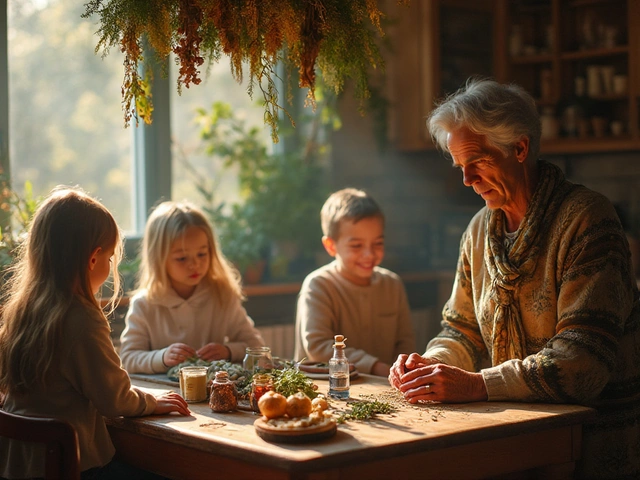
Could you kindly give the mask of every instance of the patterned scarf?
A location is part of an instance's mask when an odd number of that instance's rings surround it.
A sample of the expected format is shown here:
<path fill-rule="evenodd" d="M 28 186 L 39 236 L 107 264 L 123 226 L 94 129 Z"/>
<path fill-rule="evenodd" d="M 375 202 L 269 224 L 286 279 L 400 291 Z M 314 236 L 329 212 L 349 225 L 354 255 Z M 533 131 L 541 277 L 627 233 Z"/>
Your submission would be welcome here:
<path fill-rule="evenodd" d="M 540 180 L 512 246 L 508 248 L 505 241 L 505 217 L 502 210 L 489 210 L 485 219 L 485 230 L 487 234 L 485 241 L 485 263 L 491 279 L 490 300 L 493 304 L 494 314 L 494 323 L 492 339 L 492 365 L 498 365 L 510 359 L 522 359 L 527 355 L 526 342 L 519 309 L 517 302 L 519 285 L 522 280 L 532 273 L 535 268 L 542 237 L 547 230 L 564 199 L 574 185 L 566 181 L 562 172 L 557 166 L 544 161 L 539 161 Z"/>

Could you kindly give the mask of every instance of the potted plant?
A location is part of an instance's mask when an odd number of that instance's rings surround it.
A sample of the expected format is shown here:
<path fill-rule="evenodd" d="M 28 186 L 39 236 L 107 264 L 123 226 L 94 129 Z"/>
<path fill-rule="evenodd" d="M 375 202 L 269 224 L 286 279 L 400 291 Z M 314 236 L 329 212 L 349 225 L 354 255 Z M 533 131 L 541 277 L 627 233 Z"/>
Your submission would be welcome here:
<path fill-rule="evenodd" d="M 328 193 L 325 169 L 320 162 L 319 148 L 324 145 L 317 139 L 319 127 L 313 123 L 323 121 L 320 115 L 314 116 L 311 122 L 301 122 L 311 134 L 305 139 L 295 138 L 299 130 L 284 131 L 284 143 L 289 142 L 289 151 L 269 153 L 256 128 L 247 127 L 242 119 L 235 115 L 228 104 L 216 101 L 209 110 L 198 109 L 196 121 L 200 128 L 200 136 L 206 152 L 214 162 L 221 162 L 225 168 L 237 168 L 241 201 L 231 205 L 217 199 L 215 190 L 184 157 L 182 162 L 191 173 L 208 212 L 218 232 L 223 252 L 246 275 L 247 267 L 268 263 L 270 275 L 279 279 L 302 276 L 315 264 L 315 253 L 321 237 L 319 211 Z"/>

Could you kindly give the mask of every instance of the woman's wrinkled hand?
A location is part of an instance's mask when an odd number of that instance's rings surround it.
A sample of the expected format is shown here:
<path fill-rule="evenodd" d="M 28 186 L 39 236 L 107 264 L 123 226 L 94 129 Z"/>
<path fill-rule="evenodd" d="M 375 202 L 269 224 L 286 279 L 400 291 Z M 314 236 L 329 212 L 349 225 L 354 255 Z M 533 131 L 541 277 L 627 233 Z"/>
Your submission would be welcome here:
<path fill-rule="evenodd" d="M 440 363 L 426 365 L 413 369 L 400 376 L 400 384 L 399 389 L 409 403 L 416 403 L 420 401 L 434 401 L 446 403 L 460 403 L 480 401 L 485 401 L 488 397 L 484 380 L 481 373 L 474 373 L 452 366 Z"/>
<path fill-rule="evenodd" d="M 156 397 L 157 401 L 156 408 L 154 409 L 153 414 L 165 414 L 175 412 L 187 416 L 191 414 L 186 401 L 177 392 L 170 392 Z"/>
<path fill-rule="evenodd" d="M 399 389 L 402 382 L 401 379 L 405 373 L 421 366 L 428 365 L 436 362 L 435 360 L 423 357 L 415 352 L 409 355 L 405 354 L 400 354 L 397 359 L 391 367 L 388 379 L 391 386 Z"/>

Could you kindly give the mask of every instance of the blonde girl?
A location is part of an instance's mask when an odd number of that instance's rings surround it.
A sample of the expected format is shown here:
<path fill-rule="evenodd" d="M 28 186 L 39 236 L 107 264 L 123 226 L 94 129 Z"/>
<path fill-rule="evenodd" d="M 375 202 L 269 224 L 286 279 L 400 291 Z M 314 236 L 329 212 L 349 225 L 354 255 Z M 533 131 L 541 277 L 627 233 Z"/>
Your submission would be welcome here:
<path fill-rule="evenodd" d="M 129 379 L 111 342 L 109 323 L 95 296 L 113 267 L 114 273 L 122 255 L 122 242 L 120 232 L 112 216 L 104 206 L 79 189 L 58 187 L 42 202 L 37 210 L 3 298 L 0 332 L 0 391 L 5 395 L 4 410 L 18 414 L 52 417 L 66 420 L 74 426 L 78 434 L 83 478 L 115 471 L 125 479 L 127 466 L 111 461 L 115 451 L 110 439 L 103 417 L 148 415 L 175 412 L 185 415 L 190 413 L 184 400 L 174 392 L 157 398 L 131 386 Z M 8 478 L 42 477 L 44 473 L 44 456 L 35 444 L 0 439 L 0 476 Z M 119 279 L 116 273 L 110 303 L 114 305 L 119 287 Z"/>
<path fill-rule="evenodd" d="M 131 373 L 163 373 L 173 366 L 195 357 L 208 361 L 223 359 L 234 361 L 241 361 L 248 346 L 263 346 L 264 342 L 242 305 L 243 296 L 238 272 L 226 259 L 220 250 L 212 226 L 199 208 L 188 202 L 164 202 L 157 206 L 148 219 L 142 245 L 139 289 L 131 301 L 126 319 L 126 327 L 122 334 L 120 353 L 124 367 Z"/>

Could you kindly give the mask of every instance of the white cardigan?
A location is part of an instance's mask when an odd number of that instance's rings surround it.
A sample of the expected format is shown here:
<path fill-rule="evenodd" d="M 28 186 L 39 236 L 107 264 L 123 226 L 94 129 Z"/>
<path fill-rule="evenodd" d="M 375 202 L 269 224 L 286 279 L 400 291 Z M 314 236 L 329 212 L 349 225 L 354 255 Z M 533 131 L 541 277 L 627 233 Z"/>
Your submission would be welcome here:
<path fill-rule="evenodd" d="M 163 353 L 169 345 L 178 342 L 188 344 L 196 350 L 209 343 L 218 343 L 226 345 L 231 350 L 231 361 L 242 361 L 247 346 L 263 346 L 265 342 L 242 306 L 240 299 L 232 299 L 224 309 L 213 292 L 205 282 L 201 282 L 190 299 L 183 299 L 172 289 L 161 298 L 153 302 L 148 299 L 146 290 L 139 291 L 132 299 L 125 320 L 126 326 L 121 336 L 120 356 L 125 369 L 131 373 L 164 373 L 169 369 L 163 362 Z"/>

